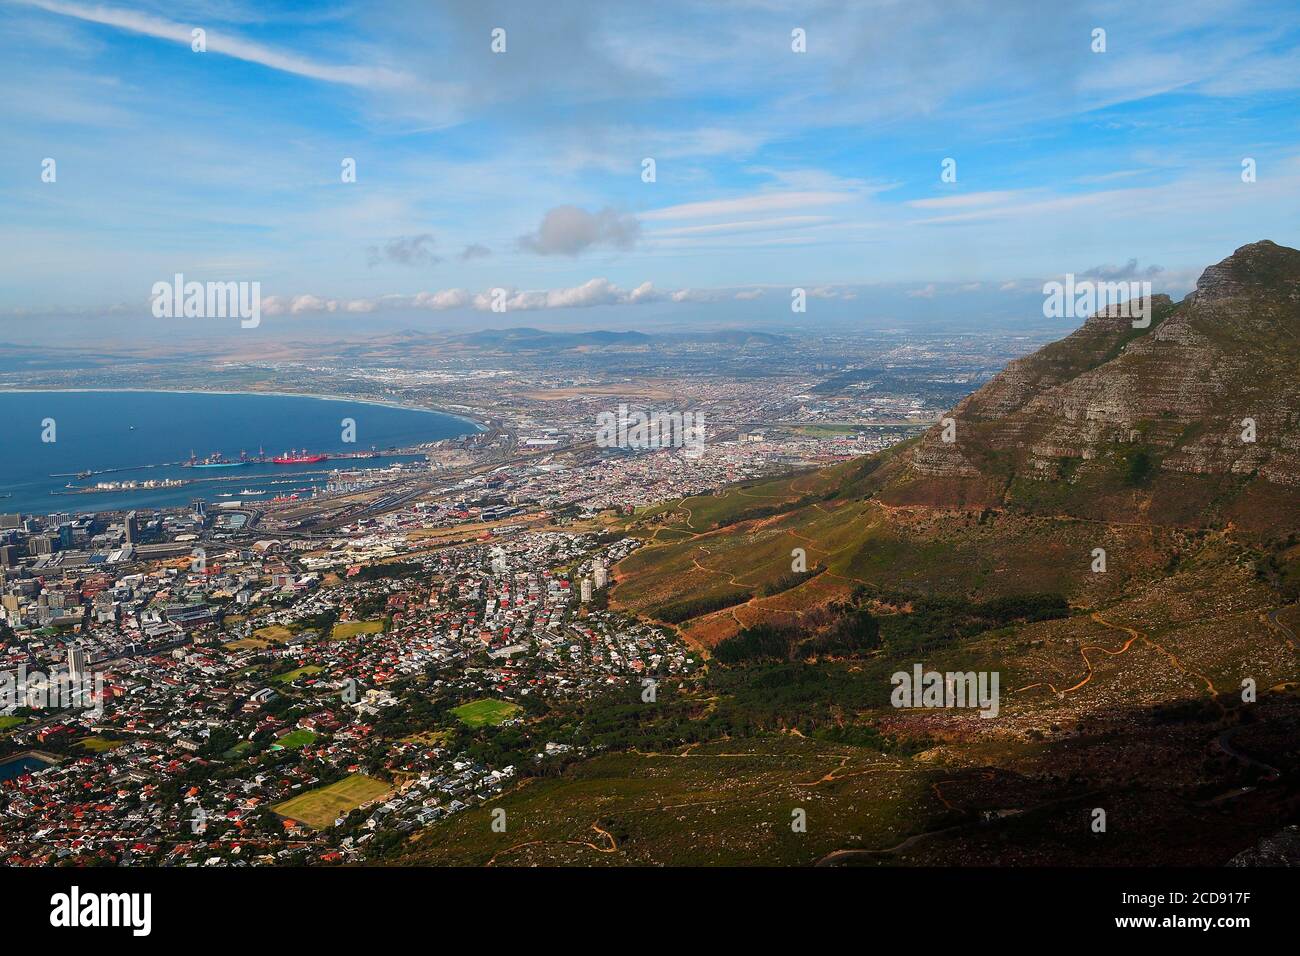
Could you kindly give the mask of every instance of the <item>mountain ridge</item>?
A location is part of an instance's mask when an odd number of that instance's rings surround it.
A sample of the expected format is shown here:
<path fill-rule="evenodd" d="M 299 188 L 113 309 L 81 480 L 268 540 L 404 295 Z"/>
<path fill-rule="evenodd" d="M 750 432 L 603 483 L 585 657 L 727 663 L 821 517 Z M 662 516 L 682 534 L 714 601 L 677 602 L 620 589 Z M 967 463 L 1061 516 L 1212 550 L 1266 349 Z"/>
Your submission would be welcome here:
<path fill-rule="evenodd" d="M 1062 495 L 1043 495 L 1043 484 L 1060 483 L 1075 489 L 1084 506 L 1073 511 L 1081 516 L 1131 518 L 1148 513 L 1156 522 L 1182 523 L 1215 501 L 1221 510 L 1228 498 L 1245 500 L 1259 481 L 1286 489 L 1269 495 L 1300 505 L 1300 386 L 1294 371 L 1300 366 L 1300 251 L 1266 241 L 1245 246 L 1204 271 L 1195 291 L 1176 304 L 1166 296 L 1153 296 L 1151 327 L 1137 330 L 1116 308 L 1095 314 L 1071 335 L 1016 361 L 952 409 L 954 440 L 946 442 L 944 422 L 938 423 L 882 470 L 877 489 L 884 500 L 902 504 L 1016 505 L 1035 510 L 1036 498 L 1055 505 Z M 1211 478 L 1197 487 L 1190 475 Z"/>
<path fill-rule="evenodd" d="M 690 609 L 681 632 L 705 648 L 756 623 L 792 624 L 815 607 L 847 599 L 858 585 L 889 593 L 982 600 L 1040 593 L 1059 594 L 1076 607 L 1104 607 L 1136 588 L 1158 588 L 1166 574 L 1187 562 L 1249 562 L 1282 593 L 1300 592 L 1300 464 L 1299 354 L 1294 333 L 1300 314 L 1300 251 L 1269 243 L 1248 245 L 1206 271 L 1195 298 L 1154 297 L 1151 327 L 1139 329 L 1113 309 L 1093 316 L 1071 335 L 1013 363 L 953 409 L 957 440 L 944 442 L 942 421 L 920 437 L 878 453 L 802 474 L 761 481 L 651 508 L 626 524 L 650 543 L 620 565 L 613 604 L 651 615 L 671 606 L 673 618 Z M 805 549 L 807 566 L 822 565 L 823 572 L 775 595 L 770 586 L 789 574 L 793 548 Z M 1099 547 L 1112 557 L 1109 574 L 1090 573 L 1091 552 Z M 1255 442 L 1243 441 L 1241 420 L 1248 415 L 1256 420 Z"/>

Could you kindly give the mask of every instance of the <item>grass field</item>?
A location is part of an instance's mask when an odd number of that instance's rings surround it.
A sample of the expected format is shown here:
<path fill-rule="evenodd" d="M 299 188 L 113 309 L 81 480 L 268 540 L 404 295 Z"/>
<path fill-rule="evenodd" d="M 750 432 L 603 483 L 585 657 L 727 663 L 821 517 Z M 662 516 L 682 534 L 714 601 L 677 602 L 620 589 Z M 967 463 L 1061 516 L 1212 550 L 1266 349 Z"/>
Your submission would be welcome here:
<path fill-rule="evenodd" d="M 6 730 L 24 723 L 25 718 L 17 716 L 0 716 L 0 731 Z"/>
<path fill-rule="evenodd" d="M 300 677 L 315 674 L 320 672 L 324 669 L 318 665 L 307 665 L 275 677 L 275 681 L 282 684 L 288 684 Z"/>
<path fill-rule="evenodd" d="M 288 639 L 291 635 L 291 631 L 287 627 L 280 625 L 271 625 L 266 627 L 260 628 L 254 631 L 252 636 L 258 639 L 275 643 L 282 642 Z"/>
<path fill-rule="evenodd" d="M 510 702 L 485 698 L 470 702 L 453 709 L 451 713 L 468 726 L 473 728 L 498 725 L 512 717 L 521 710 L 519 706 Z"/>
<path fill-rule="evenodd" d="M 311 743 L 316 740 L 316 735 L 309 731 L 302 729 L 296 729 L 278 740 L 275 744 L 284 749 L 298 749 Z"/>
<path fill-rule="evenodd" d="M 384 623 L 381 619 L 373 621 L 357 621 L 339 622 L 334 625 L 330 637 L 335 640 L 345 640 L 361 634 L 376 633 L 383 630 Z"/>
<path fill-rule="evenodd" d="M 97 753 L 107 752 L 123 745 L 124 741 L 110 740 L 102 737 L 92 736 L 78 741 L 78 745 L 85 750 Z"/>
<path fill-rule="evenodd" d="M 226 647 L 233 650 L 242 650 L 246 649 L 259 650 L 272 646 L 272 642 L 252 637 L 249 637 L 229 642 Z"/>
<path fill-rule="evenodd" d="M 242 740 L 233 747 L 223 753 L 223 757 L 229 759 L 241 756 L 253 747 L 252 741 L 246 740 Z"/>
<path fill-rule="evenodd" d="M 382 781 L 360 774 L 353 775 L 329 785 L 309 791 L 282 803 L 272 806 L 272 811 L 285 817 L 300 821 L 319 830 L 331 826 L 337 817 L 388 793 L 391 787 Z"/>

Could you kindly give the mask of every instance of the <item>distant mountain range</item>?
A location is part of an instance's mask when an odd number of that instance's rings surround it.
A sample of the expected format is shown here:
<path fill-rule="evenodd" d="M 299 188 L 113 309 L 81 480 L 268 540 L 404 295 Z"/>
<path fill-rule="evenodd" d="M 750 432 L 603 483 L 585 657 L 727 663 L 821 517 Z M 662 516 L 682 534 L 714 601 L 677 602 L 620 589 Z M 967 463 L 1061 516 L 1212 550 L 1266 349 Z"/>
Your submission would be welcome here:
<path fill-rule="evenodd" d="M 634 331 L 553 332 L 527 327 L 505 329 L 488 329 L 454 337 L 457 341 L 483 348 L 503 348 L 537 350 L 561 350 L 591 348 L 632 348 L 649 346 L 655 343 L 710 343 L 740 346 L 767 346 L 778 345 L 788 340 L 785 336 L 761 332 L 741 330 L 725 330 L 694 333 L 662 333 L 650 334 Z"/>

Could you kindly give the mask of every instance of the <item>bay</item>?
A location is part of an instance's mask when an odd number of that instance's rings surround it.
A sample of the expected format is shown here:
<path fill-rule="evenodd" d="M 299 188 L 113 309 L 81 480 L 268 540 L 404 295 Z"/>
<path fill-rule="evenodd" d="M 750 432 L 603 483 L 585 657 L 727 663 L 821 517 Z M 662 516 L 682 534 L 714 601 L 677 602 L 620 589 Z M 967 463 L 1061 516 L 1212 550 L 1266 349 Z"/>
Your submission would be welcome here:
<path fill-rule="evenodd" d="M 227 459 L 238 459 L 240 454 L 273 456 L 294 450 L 333 454 L 408 446 L 472 433 L 480 429 L 471 421 L 445 413 L 342 399 L 268 394 L 135 391 L 20 391 L 0 393 L 0 497 L 0 513 L 75 513 L 184 505 L 197 496 L 215 504 L 246 489 L 266 491 L 249 503 L 301 488 L 320 487 L 332 469 L 388 464 L 397 459 L 386 456 L 356 461 L 341 459 L 288 466 L 260 463 L 227 469 L 183 468 L 193 452 L 200 460 L 218 452 Z M 56 493 L 105 481 L 201 478 L 214 480 L 186 487 L 65 495 Z M 345 443 L 343 419 L 355 421 L 355 443 Z M 84 471 L 105 472 L 81 479 L 74 476 Z"/>

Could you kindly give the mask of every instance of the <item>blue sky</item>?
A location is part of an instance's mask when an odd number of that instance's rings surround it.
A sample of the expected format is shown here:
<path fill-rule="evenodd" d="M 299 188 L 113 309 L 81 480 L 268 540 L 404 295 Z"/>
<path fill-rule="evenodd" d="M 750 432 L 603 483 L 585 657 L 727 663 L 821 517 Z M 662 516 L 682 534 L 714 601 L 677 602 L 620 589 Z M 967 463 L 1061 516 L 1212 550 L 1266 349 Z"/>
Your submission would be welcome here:
<path fill-rule="evenodd" d="M 1032 306 L 1045 278 L 1094 270 L 1146 278 L 1180 296 L 1205 265 L 1260 237 L 1300 246 L 1300 14 L 1292 1 L 1050 4 L 1036 2 L 686 3 L 223 3 L 0 0 L 0 75 L 5 79 L 0 164 L 0 335 L 30 315 L 68 311 L 147 316 L 150 286 L 181 271 L 188 279 L 259 280 L 274 315 L 403 313 L 438 321 L 495 320 L 480 297 L 495 286 L 511 290 L 511 313 L 599 310 L 600 324 L 637 324 L 639 313 L 732 323 L 788 312 L 789 288 L 800 285 L 848 319 L 884 309 L 891 321 L 925 309 L 976 315 Z M 356 159 L 357 182 L 341 182 L 343 159 Z M 1256 160 L 1257 182 L 1242 183 L 1241 161 Z M 793 29 L 806 30 L 807 53 L 791 51 Z M 41 182 L 43 159 L 56 160 L 57 182 Z M 506 52 L 491 52 L 491 31 L 506 30 Z M 207 52 L 191 50 L 193 28 L 206 30 Z M 943 159 L 956 160 L 956 182 L 941 182 Z M 641 181 L 644 158 L 656 160 L 656 182 Z M 1094 28 L 1106 30 L 1106 52 L 1092 52 Z"/>

